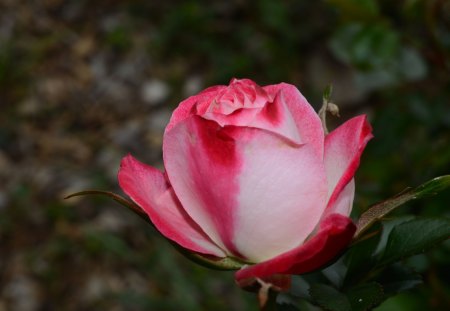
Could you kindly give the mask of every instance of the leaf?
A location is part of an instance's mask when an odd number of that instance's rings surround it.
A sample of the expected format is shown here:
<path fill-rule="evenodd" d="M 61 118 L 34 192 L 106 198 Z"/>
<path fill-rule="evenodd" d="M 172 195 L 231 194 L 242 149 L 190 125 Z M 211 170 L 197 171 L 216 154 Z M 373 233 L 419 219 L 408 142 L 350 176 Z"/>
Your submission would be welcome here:
<path fill-rule="evenodd" d="M 355 244 L 351 246 L 347 252 L 344 257 L 344 261 L 347 267 L 347 272 L 345 278 L 345 284 L 351 284 L 365 277 L 376 265 L 376 259 L 374 255 L 379 244 L 382 234 L 381 235 L 378 228 L 373 235 L 365 240 L 356 242 Z"/>
<path fill-rule="evenodd" d="M 412 215 L 407 215 L 399 217 L 398 217 L 381 221 L 382 230 L 381 233 L 380 240 L 376 249 L 374 253 L 378 258 L 381 257 L 381 256 L 384 251 L 390 234 L 393 229 L 394 228 L 400 224 L 409 221 L 413 220 L 416 218 Z"/>
<path fill-rule="evenodd" d="M 347 267 L 343 259 L 343 257 L 341 257 L 334 263 L 321 271 L 322 275 L 324 275 L 331 284 L 337 288 L 338 288 L 342 287 L 347 271 Z"/>
<path fill-rule="evenodd" d="M 149 223 L 153 225 L 144 210 L 143 210 L 136 204 L 130 200 L 127 199 L 119 195 L 112 192 L 99 190 L 87 190 L 85 191 L 77 192 L 69 195 L 64 198 L 65 199 L 69 199 L 77 196 L 96 195 L 102 195 L 111 198 L 120 204 L 126 207 L 139 216 Z"/>
<path fill-rule="evenodd" d="M 285 303 L 279 303 L 278 302 L 276 311 L 300 311 L 300 309 L 296 308 L 294 305 Z"/>
<path fill-rule="evenodd" d="M 333 287 L 323 284 L 316 284 L 311 285 L 310 290 L 310 294 L 314 301 L 320 306 L 326 310 L 331 311 L 347 311 L 351 310 L 351 306 L 347 296 L 337 290 Z"/>
<path fill-rule="evenodd" d="M 391 296 L 400 292 L 408 290 L 413 288 L 422 283 L 422 278 L 420 274 L 416 272 L 412 269 L 403 265 L 397 263 L 390 266 L 384 270 L 381 276 L 377 281 L 383 286 L 385 294 L 388 296 Z"/>
<path fill-rule="evenodd" d="M 425 219 L 417 219 L 403 223 L 393 228 L 389 236 L 385 250 L 380 260 L 380 265 L 386 265 L 399 260 L 413 255 L 422 252 L 438 243 L 442 242 L 450 237 L 450 219 L 441 219 L 427 218 Z"/>
<path fill-rule="evenodd" d="M 357 223 L 357 230 L 355 234 L 354 240 L 357 240 L 363 232 L 367 230 L 371 225 L 385 216 L 399 206 L 409 201 L 434 195 L 450 186 L 450 175 L 447 175 L 435 178 L 415 188 L 403 192 L 387 200 L 374 205 L 361 215 Z"/>
<path fill-rule="evenodd" d="M 374 307 L 380 304 L 385 298 L 383 288 L 381 285 L 375 282 L 367 283 L 352 288 L 346 292 L 349 301 L 351 305 L 351 311 L 363 311 L 370 310 Z"/>
<path fill-rule="evenodd" d="M 295 275 L 292 276 L 292 281 L 290 291 L 289 289 L 289 294 L 293 296 L 303 298 L 309 300 L 311 299 L 310 294 L 309 295 L 310 282 L 307 281 L 307 277 Z"/>
<path fill-rule="evenodd" d="M 330 85 L 327 85 L 323 93 L 323 102 L 330 102 L 331 98 L 332 90 L 333 89 L 332 84 L 328 84 Z"/>

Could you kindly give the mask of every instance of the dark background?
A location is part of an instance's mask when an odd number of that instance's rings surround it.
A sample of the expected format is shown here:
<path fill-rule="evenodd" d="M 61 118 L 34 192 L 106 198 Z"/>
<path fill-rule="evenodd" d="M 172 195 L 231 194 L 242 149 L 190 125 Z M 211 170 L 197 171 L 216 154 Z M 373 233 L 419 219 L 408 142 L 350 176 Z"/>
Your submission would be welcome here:
<path fill-rule="evenodd" d="M 180 255 L 148 225 L 114 202 L 95 197 L 63 201 L 64 194 L 86 189 L 118 190 L 116 175 L 121 157 L 130 152 L 141 160 L 161 168 L 161 146 L 163 130 L 172 111 L 181 100 L 211 85 L 227 84 L 231 77 L 250 78 L 262 85 L 284 82 L 295 84 L 316 109 L 320 107 L 322 91 L 329 82 L 334 85 L 333 101 L 341 107 L 341 119 L 332 118 L 333 127 L 358 114 L 367 113 L 373 126 L 375 138 L 370 142 L 357 175 L 356 214 L 378 201 L 450 171 L 450 1 L 428 0 L 230 1 L 124 1 L 0 0 L 0 311 L 59 310 L 256 310 L 256 298 L 235 286 L 232 273 L 211 271 L 193 264 Z M 411 258 L 408 263 L 424 274 L 424 285 L 411 292 L 388 300 L 379 310 L 445 310 L 450 303 L 450 246 L 448 242 L 431 252 Z M 443 217 L 450 215 L 450 195 L 449 190 L 431 199 L 407 204 L 396 213 Z"/>

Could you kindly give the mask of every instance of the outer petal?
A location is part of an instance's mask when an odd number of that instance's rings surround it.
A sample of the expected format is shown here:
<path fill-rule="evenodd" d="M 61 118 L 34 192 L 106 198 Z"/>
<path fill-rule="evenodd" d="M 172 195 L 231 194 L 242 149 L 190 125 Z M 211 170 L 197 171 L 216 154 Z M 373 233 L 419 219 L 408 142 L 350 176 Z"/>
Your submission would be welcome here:
<path fill-rule="evenodd" d="M 336 213 L 347 216 L 350 215 L 352 208 L 354 199 L 355 189 L 355 182 L 353 178 L 344 188 L 337 197 L 332 206 L 326 210 L 324 217 L 331 213 Z"/>
<path fill-rule="evenodd" d="M 342 208 L 343 204 L 348 206 L 349 204 L 342 201 L 353 200 L 353 195 L 348 187 L 345 192 L 344 189 L 352 179 L 359 165 L 362 153 L 367 143 L 373 136 L 371 132 L 372 129 L 365 115 L 362 115 L 349 120 L 325 137 L 325 148 L 324 161 L 326 170 L 328 186 L 328 203 L 326 213 L 332 213 L 337 212 L 342 214 L 348 216 L 351 210 L 351 207 L 347 209 Z M 342 192 L 343 198 L 339 198 Z"/>
<path fill-rule="evenodd" d="M 298 146 L 288 144 L 272 134 L 264 131 L 253 129 L 232 128 L 236 133 L 230 133 L 236 140 L 238 154 L 242 155 L 242 169 L 238 179 L 240 188 L 236 213 L 235 233 L 234 237 L 237 248 L 244 256 L 254 262 L 266 260 L 300 245 L 316 227 L 323 213 L 326 203 L 325 198 L 326 186 L 323 163 L 320 158 L 316 158 L 314 150 L 310 144 Z"/>
<path fill-rule="evenodd" d="M 216 123 L 194 116 L 180 123 L 165 135 L 163 149 L 167 173 L 177 195 L 188 213 L 218 245 L 226 247 L 232 254 L 257 262 L 273 257 L 278 254 L 297 247 L 313 230 L 319 221 L 325 208 L 327 191 L 324 168 L 321 158 L 317 158 L 311 145 L 293 145 L 273 134 L 263 130 L 231 126 L 222 128 Z"/>
<path fill-rule="evenodd" d="M 225 257 L 224 252 L 206 236 L 199 226 L 189 217 L 182 207 L 175 195 L 171 187 L 161 172 L 154 168 L 146 165 L 138 161 L 129 154 L 122 161 L 118 176 L 120 186 L 127 195 L 146 212 L 157 229 L 166 237 L 174 241 L 183 247 L 200 253 L 213 255 L 219 257 Z"/>
<path fill-rule="evenodd" d="M 302 143 L 307 144 L 311 144 L 316 152 L 318 157 L 323 158 L 323 151 L 324 135 L 322 125 L 318 115 L 296 87 L 293 85 L 283 83 L 275 85 L 269 85 L 262 88 L 273 98 L 282 90 L 286 104 L 292 115 L 301 137 Z"/>
<path fill-rule="evenodd" d="M 313 271 L 321 267 L 331 260 L 337 255 L 350 243 L 356 228 L 350 218 L 337 214 L 330 214 L 321 224 L 319 230 L 315 236 L 302 245 L 297 248 L 261 263 L 244 268 L 236 272 L 235 276 L 238 282 L 243 279 L 259 277 L 257 278 L 263 278 L 275 274 L 301 274 Z"/>
<path fill-rule="evenodd" d="M 205 120 L 197 116 L 192 116 L 178 124 L 165 133 L 163 143 L 163 156 L 167 174 L 176 193 L 186 211 L 192 218 L 217 245 L 228 250 L 229 254 L 239 255 L 235 248 L 232 240 L 234 219 L 234 210 L 237 205 L 236 196 L 238 186 L 236 178 L 240 172 L 241 162 L 235 151 L 234 141 L 221 133 L 221 128 L 216 122 Z"/>

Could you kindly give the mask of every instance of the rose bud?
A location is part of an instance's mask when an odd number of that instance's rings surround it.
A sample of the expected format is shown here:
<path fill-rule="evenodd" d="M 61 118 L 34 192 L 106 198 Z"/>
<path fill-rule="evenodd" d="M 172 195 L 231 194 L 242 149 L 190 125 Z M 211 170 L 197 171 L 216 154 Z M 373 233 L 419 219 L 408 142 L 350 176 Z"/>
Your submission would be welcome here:
<path fill-rule="evenodd" d="M 352 118 L 326 136 L 318 115 L 295 86 L 283 83 L 261 87 L 249 79 L 233 79 L 228 86 L 213 86 L 183 101 L 174 112 L 165 130 L 163 141 L 163 156 L 165 173 L 138 161 L 130 155 L 123 158 L 118 176 L 120 186 L 131 199 L 146 212 L 152 223 L 164 236 L 190 252 L 218 260 L 226 258 L 243 265 L 236 273 L 238 283 L 245 279 L 266 278 L 276 274 L 301 274 L 315 270 L 328 263 L 348 246 L 355 231 L 355 226 L 349 217 L 353 204 L 355 185 L 353 178 L 366 144 L 372 136 L 371 127 L 364 115 Z"/>

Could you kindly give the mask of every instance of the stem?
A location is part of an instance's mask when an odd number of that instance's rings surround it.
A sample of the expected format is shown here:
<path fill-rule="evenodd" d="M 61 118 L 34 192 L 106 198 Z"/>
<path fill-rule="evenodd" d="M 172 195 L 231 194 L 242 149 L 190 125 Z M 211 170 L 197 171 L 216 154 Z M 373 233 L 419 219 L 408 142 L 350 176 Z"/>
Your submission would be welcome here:
<path fill-rule="evenodd" d="M 268 289 L 268 291 L 264 299 L 265 299 L 265 304 L 263 305 L 261 305 L 261 290 L 258 294 L 258 296 L 260 304 L 260 310 L 263 311 L 273 311 L 277 310 L 276 297 L 277 299 L 278 292 Z"/>

